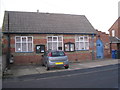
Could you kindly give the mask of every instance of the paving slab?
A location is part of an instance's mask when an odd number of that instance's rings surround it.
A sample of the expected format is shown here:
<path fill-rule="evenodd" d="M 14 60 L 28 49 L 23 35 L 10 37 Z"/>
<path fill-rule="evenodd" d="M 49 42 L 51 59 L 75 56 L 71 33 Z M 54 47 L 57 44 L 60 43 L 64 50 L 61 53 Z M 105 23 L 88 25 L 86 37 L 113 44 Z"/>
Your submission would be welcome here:
<path fill-rule="evenodd" d="M 118 62 L 118 60 L 111 60 L 113 61 L 109 60 L 105 60 L 107 61 L 103 61 L 91 62 L 87 63 L 77 64 L 85 68 L 96 67 L 108 65 L 115 64 L 119 63 Z"/>

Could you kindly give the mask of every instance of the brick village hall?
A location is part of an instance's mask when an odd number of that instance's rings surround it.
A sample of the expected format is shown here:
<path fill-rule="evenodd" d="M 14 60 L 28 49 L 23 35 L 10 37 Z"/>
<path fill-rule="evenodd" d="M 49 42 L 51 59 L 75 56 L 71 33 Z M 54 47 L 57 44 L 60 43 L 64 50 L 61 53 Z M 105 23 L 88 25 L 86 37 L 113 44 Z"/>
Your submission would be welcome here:
<path fill-rule="evenodd" d="M 100 54 L 98 56 L 96 49 L 96 31 L 91 24 L 87 18 L 83 15 L 60 14 L 50 13 L 30 12 L 10 11 L 5 11 L 5 12 L 2 31 L 3 33 L 3 54 L 6 55 L 6 58 L 8 64 L 10 55 L 14 55 L 14 64 L 32 64 L 30 63 L 40 64 L 41 62 L 41 56 L 45 51 L 50 49 L 53 50 L 61 50 L 65 51 L 65 52 L 68 57 L 70 61 L 75 61 L 80 60 L 78 61 L 87 60 L 92 60 L 98 58 L 103 58 L 104 56 L 105 55 L 99 56 Z M 100 52 L 104 54 L 102 50 Z"/>

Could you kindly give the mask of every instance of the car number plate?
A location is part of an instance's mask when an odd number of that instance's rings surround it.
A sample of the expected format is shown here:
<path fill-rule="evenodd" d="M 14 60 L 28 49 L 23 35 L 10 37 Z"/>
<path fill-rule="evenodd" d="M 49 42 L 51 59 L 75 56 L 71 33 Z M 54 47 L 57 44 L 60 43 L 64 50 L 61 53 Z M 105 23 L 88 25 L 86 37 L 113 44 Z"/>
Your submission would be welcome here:
<path fill-rule="evenodd" d="M 54 64 L 57 64 L 55 65 L 63 64 L 63 62 L 58 62 Z"/>

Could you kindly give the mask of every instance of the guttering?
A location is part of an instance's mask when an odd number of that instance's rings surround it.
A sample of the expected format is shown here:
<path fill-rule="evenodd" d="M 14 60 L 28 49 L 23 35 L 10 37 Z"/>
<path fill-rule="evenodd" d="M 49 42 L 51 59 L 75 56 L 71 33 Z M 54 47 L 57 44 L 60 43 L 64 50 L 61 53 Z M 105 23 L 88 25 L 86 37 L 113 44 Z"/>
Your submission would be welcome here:
<path fill-rule="evenodd" d="M 96 33 L 45 33 L 33 32 L 9 32 L 9 34 L 69 34 L 74 35 L 74 34 L 87 35 L 96 35 Z M 8 34 L 8 32 L 1 32 L 4 34 Z"/>

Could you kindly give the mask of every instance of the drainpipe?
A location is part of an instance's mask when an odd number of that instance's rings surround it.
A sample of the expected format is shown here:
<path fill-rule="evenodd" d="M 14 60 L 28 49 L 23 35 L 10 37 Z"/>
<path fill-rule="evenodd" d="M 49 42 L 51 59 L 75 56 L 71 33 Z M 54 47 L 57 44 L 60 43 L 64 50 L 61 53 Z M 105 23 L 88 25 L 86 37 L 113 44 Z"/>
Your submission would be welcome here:
<path fill-rule="evenodd" d="M 92 60 L 94 60 L 95 59 L 94 54 L 94 34 L 92 34 Z"/>
<path fill-rule="evenodd" d="M 10 39 L 9 26 L 9 11 L 8 14 L 8 46 L 7 59 L 7 63 L 6 61 L 7 65 L 7 67 L 10 63 Z"/>
<path fill-rule="evenodd" d="M 110 55 L 112 52 L 111 43 L 113 42 L 110 42 Z"/>

